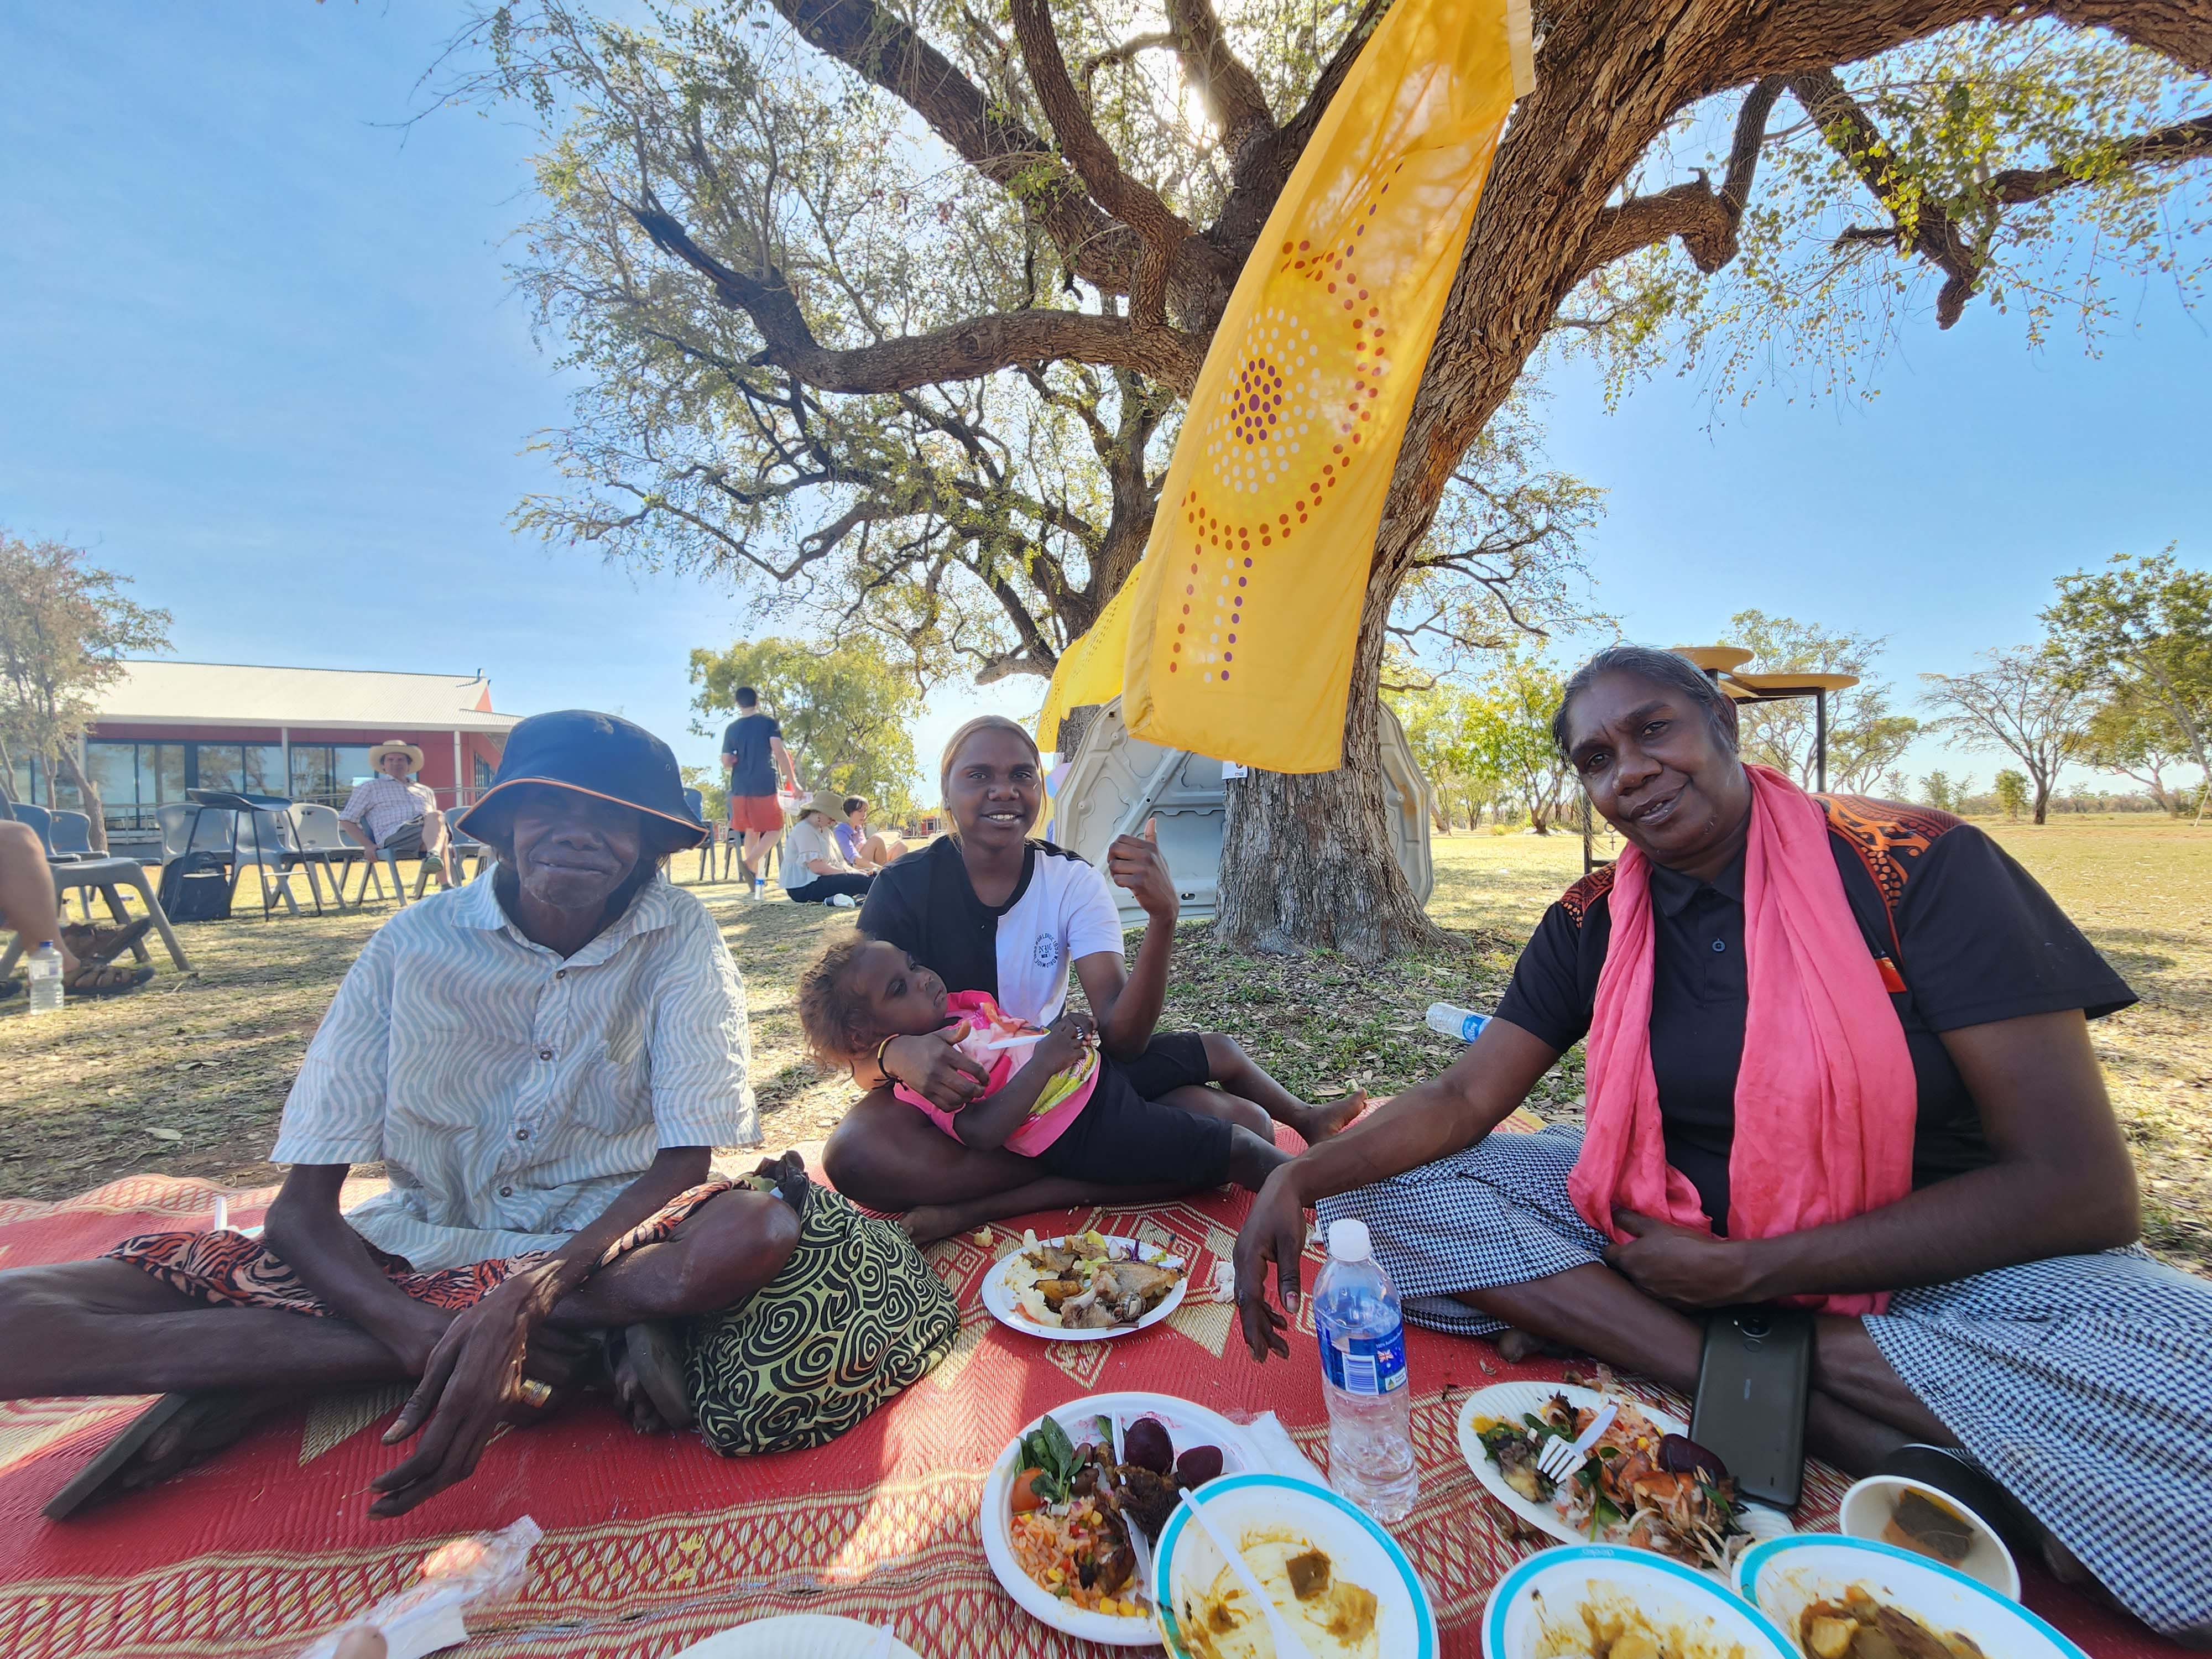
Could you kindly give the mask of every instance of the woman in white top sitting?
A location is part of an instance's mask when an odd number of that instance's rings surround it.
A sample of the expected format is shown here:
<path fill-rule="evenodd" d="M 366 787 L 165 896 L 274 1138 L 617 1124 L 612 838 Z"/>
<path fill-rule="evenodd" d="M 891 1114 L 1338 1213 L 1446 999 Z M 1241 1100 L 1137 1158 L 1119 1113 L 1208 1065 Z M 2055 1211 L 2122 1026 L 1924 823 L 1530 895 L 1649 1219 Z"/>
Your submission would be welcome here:
<path fill-rule="evenodd" d="M 819 791 L 811 797 L 786 836 L 782 867 L 782 882 L 787 896 L 796 902 L 832 903 L 840 896 L 854 902 L 868 892 L 873 876 L 854 868 L 832 833 L 832 827 L 842 816 L 842 798 L 832 791 Z"/>

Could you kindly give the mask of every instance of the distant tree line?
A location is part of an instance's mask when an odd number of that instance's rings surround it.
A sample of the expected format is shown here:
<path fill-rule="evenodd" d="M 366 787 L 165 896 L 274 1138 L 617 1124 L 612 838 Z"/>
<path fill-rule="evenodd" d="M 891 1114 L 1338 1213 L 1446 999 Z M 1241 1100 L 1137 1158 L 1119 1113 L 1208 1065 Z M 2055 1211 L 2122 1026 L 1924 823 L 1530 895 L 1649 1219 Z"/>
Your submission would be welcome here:
<path fill-rule="evenodd" d="M 1755 672 L 1840 672 L 1858 675 L 1858 684 L 1829 696 L 1826 781 L 1836 791 L 1911 799 L 1950 811 L 2045 822 L 2051 811 L 2204 816 L 2212 797 L 2212 573 L 2184 566 L 2171 548 L 2156 556 L 2116 555 L 2106 567 L 2061 577 L 2038 642 L 1981 653 L 1981 666 L 1964 674 L 1922 674 L 1923 720 L 1893 709 L 1891 687 L 1874 670 L 1885 640 L 1747 609 L 1729 619 L 1727 641 L 1753 651 Z M 1431 812 L 1439 829 L 1518 824 L 1547 834 L 1574 806 L 1572 777 L 1552 746 L 1549 726 L 1564 677 L 1522 648 L 1498 651 L 1468 677 L 1427 674 L 1410 655 L 1391 658 L 1384 688 L 1432 785 Z M 1815 712 L 1809 699 L 1740 706 L 1743 752 L 1812 787 L 1818 775 Z M 1921 736 L 2010 760 L 1984 787 L 1938 769 L 1911 785 L 1897 765 Z M 2069 765 L 2112 773 L 2140 786 L 2133 791 L 2062 790 L 2060 778 Z"/>

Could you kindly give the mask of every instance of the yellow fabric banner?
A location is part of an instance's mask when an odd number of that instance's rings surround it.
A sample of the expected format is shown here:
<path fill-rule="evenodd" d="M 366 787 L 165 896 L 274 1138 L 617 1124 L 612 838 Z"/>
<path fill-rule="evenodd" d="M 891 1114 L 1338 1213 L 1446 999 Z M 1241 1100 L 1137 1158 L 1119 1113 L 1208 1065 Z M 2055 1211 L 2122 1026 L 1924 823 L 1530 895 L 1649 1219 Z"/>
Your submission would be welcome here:
<path fill-rule="evenodd" d="M 1135 599 L 1137 582 L 1134 572 L 1100 614 L 1092 629 L 1070 645 L 1059 659 L 1035 733 L 1041 749 L 1056 749 L 1060 723 L 1072 708 L 1105 702 L 1121 694 L 1132 607 Z"/>
<path fill-rule="evenodd" d="M 1121 710 L 1131 732 L 1150 741 L 1287 773 L 1328 771 L 1340 765 L 1345 704 L 1375 534 L 1414 395 L 1516 84 L 1528 84 L 1527 10 L 1505 0 L 1396 0 L 1325 112 L 1244 268 L 1201 369 L 1174 453 L 1145 557 L 1132 580 Z"/>

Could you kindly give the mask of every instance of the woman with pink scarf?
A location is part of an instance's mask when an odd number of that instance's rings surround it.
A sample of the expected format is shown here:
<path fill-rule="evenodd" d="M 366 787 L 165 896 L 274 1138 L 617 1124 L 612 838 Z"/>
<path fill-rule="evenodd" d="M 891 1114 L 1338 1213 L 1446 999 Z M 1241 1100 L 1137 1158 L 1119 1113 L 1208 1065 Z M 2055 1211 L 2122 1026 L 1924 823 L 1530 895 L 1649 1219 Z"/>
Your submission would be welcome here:
<path fill-rule="evenodd" d="M 1816 1310 L 1808 1449 L 1853 1474 L 1907 1464 L 2002 1487 L 2008 1520 L 2062 1577 L 2091 1577 L 2148 1625 L 2193 1645 L 2212 1645 L 2212 1560 L 2202 1524 L 2212 1498 L 2212 1286 L 2142 1251 L 2136 1176 L 2091 1045 L 2087 1024 L 2136 998 L 2038 884 L 1981 832 L 1943 813 L 1851 797 L 1818 797 L 1738 755 L 1735 706 L 1695 667 L 1669 653 L 1625 646 L 1602 652 L 1569 680 L 1553 733 L 1596 809 L 1629 843 L 1620 862 L 1580 880 L 1545 915 L 1489 1025 L 1452 1066 L 1275 1171 L 1255 1201 L 1235 1252 L 1241 1319 L 1255 1359 L 1289 1352 L 1268 1288 L 1294 1313 L 1306 1211 L 1363 1219 L 1415 1323 L 1496 1340 L 1509 1358 L 1556 1344 L 1692 1392 L 1702 1354 L 1704 1309 L 1786 1302 Z M 1585 1128 L 1492 1135 L 1565 1051 L 1586 1038 Z"/>

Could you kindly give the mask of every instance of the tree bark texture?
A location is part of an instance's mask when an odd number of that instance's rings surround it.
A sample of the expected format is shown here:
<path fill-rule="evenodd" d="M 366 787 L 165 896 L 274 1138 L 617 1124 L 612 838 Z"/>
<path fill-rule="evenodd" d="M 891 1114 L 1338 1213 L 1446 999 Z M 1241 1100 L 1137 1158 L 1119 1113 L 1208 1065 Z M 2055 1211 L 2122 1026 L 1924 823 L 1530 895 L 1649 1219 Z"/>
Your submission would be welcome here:
<path fill-rule="evenodd" d="M 79 792 L 83 809 L 89 820 L 88 842 L 93 850 L 102 854 L 108 853 L 108 842 L 104 820 L 104 805 L 97 791 L 80 767 L 73 746 L 66 744 L 58 752 L 59 769 Z"/>

